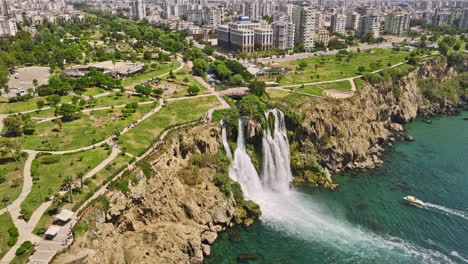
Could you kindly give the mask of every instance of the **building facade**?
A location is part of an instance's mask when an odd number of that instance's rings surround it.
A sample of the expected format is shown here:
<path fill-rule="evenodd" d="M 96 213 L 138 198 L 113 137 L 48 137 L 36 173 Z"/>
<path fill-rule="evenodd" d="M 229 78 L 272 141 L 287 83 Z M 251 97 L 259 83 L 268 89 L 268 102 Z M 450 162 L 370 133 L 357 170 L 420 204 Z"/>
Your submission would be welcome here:
<path fill-rule="evenodd" d="M 410 14 L 407 12 L 403 12 L 399 13 L 392 13 L 388 14 L 385 18 L 385 21 L 384 32 L 388 34 L 397 35 L 402 35 L 406 34 L 409 30 L 410 24 Z"/>
<path fill-rule="evenodd" d="M 273 30 L 270 28 L 257 28 L 255 29 L 254 30 L 254 46 L 255 50 L 264 51 L 270 50 L 273 46 Z"/>
<path fill-rule="evenodd" d="M 346 15 L 342 14 L 333 14 L 331 18 L 331 29 L 333 32 L 344 33 L 345 33 L 346 29 Z"/>
<path fill-rule="evenodd" d="M 324 28 L 317 28 L 317 42 L 321 42 L 325 47 L 327 47 L 329 42 L 329 31 Z"/>
<path fill-rule="evenodd" d="M 360 21 L 357 36 L 360 37 L 370 32 L 372 32 L 375 38 L 379 37 L 379 33 L 380 25 L 378 16 L 373 14 L 369 14 L 371 15 L 364 15 L 360 17 Z"/>
<path fill-rule="evenodd" d="M 295 41 L 303 44 L 306 51 L 310 51 L 314 48 L 315 36 L 315 21 L 316 13 L 315 9 L 309 6 L 295 6 L 294 10 L 293 8 L 292 20 L 295 25 Z"/>
<path fill-rule="evenodd" d="M 135 20 L 143 20 L 146 16 L 146 12 L 145 7 L 143 3 L 143 0 L 133 0 L 131 3 L 131 5 L 132 15 Z"/>
<path fill-rule="evenodd" d="M 294 47 L 294 43 L 295 43 L 294 39 L 295 33 L 294 35 L 295 28 L 294 24 L 289 22 L 277 22 L 273 24 L 273 47 L 278 49 L 285 50 L 292 50 Z"/>

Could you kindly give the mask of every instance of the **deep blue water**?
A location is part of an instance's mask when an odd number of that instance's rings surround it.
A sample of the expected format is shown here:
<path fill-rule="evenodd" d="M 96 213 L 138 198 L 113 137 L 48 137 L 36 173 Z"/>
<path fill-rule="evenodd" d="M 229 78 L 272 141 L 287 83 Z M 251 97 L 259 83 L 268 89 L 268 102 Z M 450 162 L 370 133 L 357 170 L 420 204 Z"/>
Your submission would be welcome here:
<path fill-rule="evenodd" d="M 334 181 L 340 185 L 339 191 L 333 192 L 320 190 L 313 188 L 299 188 L 289 202 L 300 204 L 301 212 L 291 214 L 279 209 L 275 219 L 260 220 L 249 229 L 237 228 L 223 233 L 213 246 L 211 256 L 206 259 L 207 264 L 238 263 L 237 258 L 241 253 L 255 253 L 258 259 L 249 263 L 464 263 L 468 263 L 468 121 L 464 121 L 462 117 L 468 117 L 468 112 L 463 112 L 462 116 L 434 118 L 431 125 L 417 120 L 405 126 L 406 132 L 415 138 L 414 143 L 400 142 L 385 153 L 385 166 L 368 171 L 335 176 Z M 402 202 L 402 196 L 413 195 L 431 205 L 423 208 L 408 205 Z"/>

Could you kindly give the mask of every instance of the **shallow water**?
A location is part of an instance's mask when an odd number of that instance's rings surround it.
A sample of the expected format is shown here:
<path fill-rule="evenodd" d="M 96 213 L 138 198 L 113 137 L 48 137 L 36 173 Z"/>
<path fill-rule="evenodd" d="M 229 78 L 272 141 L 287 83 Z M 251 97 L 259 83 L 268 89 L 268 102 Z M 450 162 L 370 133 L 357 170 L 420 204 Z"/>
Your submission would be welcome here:
<path fill-rule="evenodd" d="M 212 254 L 204 263 L 237 263 L 237 257 L 242 253 L 255 253 L 259 258 L 251 263 L 468 263 L 468 121 L 462 121 L 463 117 L 468 117 L 468 113 L 464 112 L 462 116 L 434 118 L 432 124 L 416 121 L 405 126 L 406 132 L 414 137 L 415 141 L 410 143 L 400 142 L 385 154 L 385 166 L 365 172 L 350 173 L 334 177 L 340 187 L 338 192 L 321 191 L 313 188 L 302 188 L 283 194 L 266 193 L 268 203 L 262 205 L 264 213 L 261 220 L 248 229 L 234 229 L 222 234 L 212 248 Z M 429 205 L 421 208 L 404 204 L 401 198 L 406 195 L 414 195 Z"/>

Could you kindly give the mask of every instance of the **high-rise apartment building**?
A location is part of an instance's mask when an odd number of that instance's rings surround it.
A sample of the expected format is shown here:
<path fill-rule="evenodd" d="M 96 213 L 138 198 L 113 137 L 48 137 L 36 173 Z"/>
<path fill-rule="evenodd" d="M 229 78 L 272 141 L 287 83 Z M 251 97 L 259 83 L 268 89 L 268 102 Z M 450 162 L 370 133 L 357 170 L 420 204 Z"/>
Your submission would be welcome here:
<path fill-rule="evenodd" d="M 309 6 L 296 6 L 293 10 L 293 14 L 292 20 L 295 25 L 295 41 L 303 44 L 305 49 L 308 51 L 312 50 L 314 48 L 315 34 L 315 21 L 316 13 L 315 9 Z"/>
<path fill-rule="evenodd" d="M 205 24 L 208 26 L 217 26 L 222 24 L 224 20 L 225 13 L 224 6 L 220 5 L 218 6 L 211 6 L 206 8 L 205 11 Z"/>
<path fill-rule="evenodd" d="M 360 21 L 358 30 L 357 35 L 359 37 L 366 34 L 370 32 L 372 32 L 375 38 L 376 36 L 376 39 L 379 35 L 379 29 L 380 27 L 379 20 L 378 16 L 374 14 L 369 14 L 371 15 L 364 15 L 360 17 Z"/>
<path fill-rule="evenodd" d="M 388 14 L 385 18 L 385 21 L 384 32 L 389 34 L 396 35 L 403 35 L 409 31 L 410 21 L 410 14 L 407 12 L 401 12 L 399 13 L 392 13 Z"/>
<path fill-rule="evenodd" d="M 346 28 L 349 29 L 353 30 L 357 30 L 359 26 L 360 16 L 360 14 L 356 12 L 351 12 L 346 15 Z"/>
<path fill-rule="evenodd" d="M 9 12 L 10 12 L 8 4 L 6 1 L 7 0 L 0 0 L 1 1 L 0 4 L 0 16 L 10 17 L 8 16 L 10 15 Z"/>
<path fill-rule="evenodd" d="M 3 35 L 16 35 L 17 31 L 17 28 L 15 20 L 4 17 L 5 18 L 0 18 L 0 36 Z"/>
<path fill-rule="evenodd" d="M 146 16 L 146 12 L 145 7 L 143 3 L 143 0 L 133 0 L 131 3 L 131 7 L 132 15 L 135 20 L 143 20 Z"/>
<path fill-rule="evenodd" d="M 273 25 L 273 47 L 278 49 L 285 50 L 292 50 L 294 47 L 294 39 L 295 33 L 294 35 L 295 28 L 294 24 L 285 21 L 281 21 L 279 22 L 275 22 Z"/>
<path fill-rule="evenodd" d="M 345 33 L 346 27 L 346 15 L 342 14 L 333 14 L 331 18 L 331 29 L 333 32 L 344 33 Z"/>

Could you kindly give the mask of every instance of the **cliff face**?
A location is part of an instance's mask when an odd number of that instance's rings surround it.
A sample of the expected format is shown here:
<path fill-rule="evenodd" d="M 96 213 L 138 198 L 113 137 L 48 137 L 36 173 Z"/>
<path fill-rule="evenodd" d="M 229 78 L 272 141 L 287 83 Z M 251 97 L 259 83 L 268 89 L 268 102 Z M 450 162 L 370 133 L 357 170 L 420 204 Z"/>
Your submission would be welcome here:
<path fill-rule="evenodd" d="M 408 122 L 419 115 L 428 116 L 435 114 L 452 112 L 455 104 L 445 100 L 432 105 L 423 95 L 418 86 L 418 81 L 426 79 L 432 79 L 440 81 L 449 80 L 457 76 L 457 71 L 448 67 L 444 60 L 437 58 L 426 60 L 418 68 L 399 80 L 383 82 L 375 85 L 365 84 L 352 98 L 345 100 L 334 100 L 328 99 L 318 103 L 304 103 L 301 108 L 301 112 L 305 114 L 305 120 L 301 123 L 303 130 L 302 139 L 308 139 L 315 144 L 318 162 L 335 173 L 344 169 L 368 168 L 382 162 L 379 156 L 384 147 L 390 145 L 394 140 L 394 134 L 403 130 L 401 124 Z"/>
<path fill-rule="evenodd" d="M 84 236 L 79 236 L 69 250 L 57 258 L 55 263 L 70 263 L 79 259 L 81 263 L 202 263 L 204 255 L 210 254 L 210 246 L 216 238 L 218 233 L 230 225 L 234 210 L 225 197 L 212 182 L 214 171 L 209 168 L 199 169 L 199 183 L 192 186 L 184 184 L 178 177 L 177 173 L 187 165 L 190 158 L 193 154 L 216 153 L 220 145 L 220 130 L 215 126 L 203 125 L 172 137 L 164 151 L 154 154 L 152 163 L 155 174 L 147 180 L 141 173 L 137 173 L 138 184 L 131 186 L 129 192 L 114 191 L 107 194 L 109 205 L 107 210 L 90 209 L 85 215 L 81 223 L 88 224 L 88 229 Z"/>

